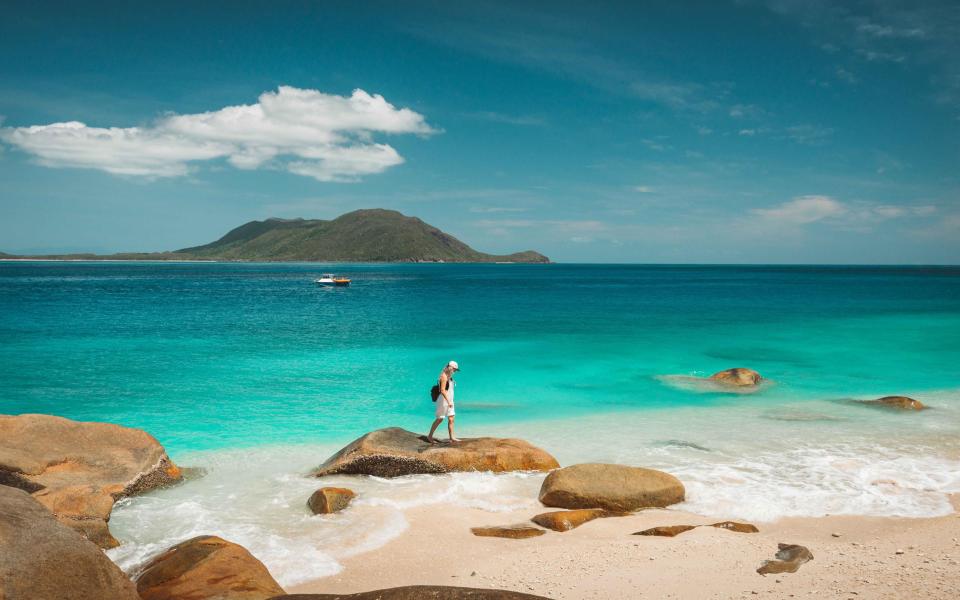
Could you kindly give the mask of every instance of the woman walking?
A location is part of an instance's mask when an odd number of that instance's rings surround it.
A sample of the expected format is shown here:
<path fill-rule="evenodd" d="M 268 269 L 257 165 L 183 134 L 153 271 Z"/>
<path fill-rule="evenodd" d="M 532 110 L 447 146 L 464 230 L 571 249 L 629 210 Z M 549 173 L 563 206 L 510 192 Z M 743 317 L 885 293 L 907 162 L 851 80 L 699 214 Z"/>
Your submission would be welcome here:
<path fill-rule="evenodd" d="M 454 422 L 455 418 L 454 399 L 455 382 L 453 376 L 459 369 L 458 362 L 451 360 L 441 371 L 438 382 L 439 394 L 436 399 L 435 418 L 427 438 L 428 442 L 432 444 L 438 443 L 433 436 L 437 428 L 445 417 L 448 421 L 448 432 L 451 443 L 460 441 L 454 434 Z"/>

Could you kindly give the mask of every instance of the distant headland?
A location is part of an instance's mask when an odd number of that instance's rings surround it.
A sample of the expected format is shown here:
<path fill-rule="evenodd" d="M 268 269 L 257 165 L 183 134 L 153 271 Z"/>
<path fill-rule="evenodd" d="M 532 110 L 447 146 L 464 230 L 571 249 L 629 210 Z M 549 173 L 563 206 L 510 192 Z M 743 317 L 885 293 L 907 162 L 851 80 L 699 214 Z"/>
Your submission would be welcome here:
<path fill-rule="evenodd" d="M 439 262 L 478 263 L 508 262 L 519 263 L 550 263 L 550 258 L 531 250 L 505 255 L 493 255 L 477 251 L 456 238 L 414 217 L 407 216 L 393 210 L 379 209 L 364 209 L 347 213 L 332 220 L 271 218 L 261 221 L 251 221 L 232 230 L 212 243 L 173 251 L 149 253 L 120 253 L 108 255 L 82 254 L 18 256 L 0 253 L 0 259 L 90 260 L 242 261 L 365 262 Z"/>

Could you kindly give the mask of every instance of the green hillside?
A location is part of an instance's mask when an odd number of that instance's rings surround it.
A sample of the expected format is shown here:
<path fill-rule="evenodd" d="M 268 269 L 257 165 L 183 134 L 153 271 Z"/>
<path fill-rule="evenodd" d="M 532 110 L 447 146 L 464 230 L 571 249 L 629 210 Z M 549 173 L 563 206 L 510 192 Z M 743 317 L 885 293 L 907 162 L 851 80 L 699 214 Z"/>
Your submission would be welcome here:
<path fill-rule="evenodd" d="M 178 250 L 174 254 L 189 258 L 202 258 L 226 260 L 302 261 L 391 262 L 439 261 L 450 262 L 549 262 L 548 258 L 534 251 L 528 251 L 501 256 L 478 252 L 462 242 L 417 218 L 405 216 L 395 210 L 369 209 L 350 212 L 330 221 L 297 219 L 270 219 L 250 222 L 232 230 L 218 240 L 206 245 Z"/>

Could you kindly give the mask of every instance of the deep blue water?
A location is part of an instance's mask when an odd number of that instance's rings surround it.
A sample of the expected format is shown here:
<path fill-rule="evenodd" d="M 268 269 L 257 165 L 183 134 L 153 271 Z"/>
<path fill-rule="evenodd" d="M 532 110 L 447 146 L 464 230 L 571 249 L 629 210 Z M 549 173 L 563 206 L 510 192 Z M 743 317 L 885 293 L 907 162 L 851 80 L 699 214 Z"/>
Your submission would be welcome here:
<path fill-rule="evenodd" d="M 960 388 L 960 267 L 847 267 L 563 265 L 378 265 L 4 262 L 0 266 L 0 413 L 42 412 L 84 420 L 110 421 L 147 429 L 172 451 L 339 439 L 387 424 L 426 428 L 433 412 L 427 392 L 446 360 L 459 360 L 457 406 L 460 423 L 491 428 L 504 422 L 739 402 L 734 394 L 692 392 L 661 378 L 668 375 L 705 375 L 732 366 L 752 366 L 776 384 L 761 393 L 769 403 L 909 393 Z M 354 278 L 352 288 L 320 289 L 312 280 L 328 269 Z"/>

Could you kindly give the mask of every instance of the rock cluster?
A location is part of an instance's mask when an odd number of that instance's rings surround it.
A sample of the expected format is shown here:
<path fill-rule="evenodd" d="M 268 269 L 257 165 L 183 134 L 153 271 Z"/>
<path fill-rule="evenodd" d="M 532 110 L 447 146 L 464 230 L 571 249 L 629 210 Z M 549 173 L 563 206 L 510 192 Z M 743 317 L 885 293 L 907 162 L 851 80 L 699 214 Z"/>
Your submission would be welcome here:
<path fill-rule="evenodd" d="M 725 521 L 708 525 L 696 526 L 698 525 L 682 525 L 658 526 L 634 533 L 633 535 L 672 537 L 699 527 L 707 526 L 722 529 L 739 533 L 757 533 L 759 530 L 752 524 L 729 521 Z"/>
<path fill-rule="evenodd" d="M 0 416 L 0 483 L 27 491 L 56 516 L 59 521 L 78 531 L 103 548 L 119 545 L 110 533 L 107 525 L 114 502 L 121 498 L 140 493 L 178 481 L 182 476 L 159 443 L 144 431 L 106 423 L 85 423 L 54 416 L 29 414 L 16 416 Z"/>
<path fill-rule="evenodd" d="M 399 428 L 394 427 L 373 431 L 355 440 L 324 462 L 313 474 L 318 477 L 336 474 L 355 474 L 393 477 L 414 474 L 431 474 L 464 471 L 547 471 L 559 467 L 556 459 L 544 450 L 518 439 L 484 438 L 465 439 L 455 444 L 429 444 L 424 436 Z"/>

